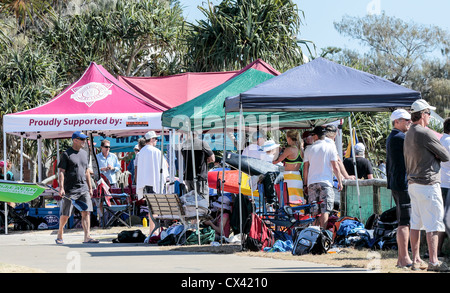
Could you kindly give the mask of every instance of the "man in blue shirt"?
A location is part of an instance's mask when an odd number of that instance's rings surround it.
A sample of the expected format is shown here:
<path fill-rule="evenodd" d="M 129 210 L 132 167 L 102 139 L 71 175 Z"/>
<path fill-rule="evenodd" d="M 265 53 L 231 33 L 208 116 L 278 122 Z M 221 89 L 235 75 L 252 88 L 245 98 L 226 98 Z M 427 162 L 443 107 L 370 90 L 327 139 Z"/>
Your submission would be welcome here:
<path fill-rule="evenodd" d="M 397 267 L 412 267 L 412 261 L 409 256 L 408 251 L 410 216 L 411 210 L 410 197 L 408 191 L 406 169 L 403 152 L 405 134 L 408 130 L 411 124 L 411 116 L 405 109 L 398 109 L 393 112 L 390 118 L 393 128 L 387 139 L 386 146 L 387 155 L 386 164 L 387 188 L 391 190 L 397 209 L 397 219 L 398 223 L 397 236 L 398 254 Z"/>
<path fill-rule="evenodd" d="M 110 183 L 111 187 L 118 187 L 117 184 L 116 172 L 120 171 L 120 164 L 117 157 L 114 153 L 110 153 L 110 141 L 105 139 L 101 143 L 101 153 L 97 154 L 97 159 L 101 174 L 104 174 Z"/>

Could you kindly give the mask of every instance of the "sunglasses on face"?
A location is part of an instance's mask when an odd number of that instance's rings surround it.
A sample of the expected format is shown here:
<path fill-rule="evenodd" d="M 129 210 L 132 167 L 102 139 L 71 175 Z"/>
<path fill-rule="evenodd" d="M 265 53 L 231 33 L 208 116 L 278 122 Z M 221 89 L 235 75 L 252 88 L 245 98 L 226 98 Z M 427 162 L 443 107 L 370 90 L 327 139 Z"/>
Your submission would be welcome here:
<path fill-rule="evenodd" d="M 104 148 L 110 149 L 110 146 L 101 146 Z"/>
<path fill-rule="evenodd" d="M 425 111 L 427 112 L 423 112 L 424 114 L 431 115 L 431 112 Z"/>

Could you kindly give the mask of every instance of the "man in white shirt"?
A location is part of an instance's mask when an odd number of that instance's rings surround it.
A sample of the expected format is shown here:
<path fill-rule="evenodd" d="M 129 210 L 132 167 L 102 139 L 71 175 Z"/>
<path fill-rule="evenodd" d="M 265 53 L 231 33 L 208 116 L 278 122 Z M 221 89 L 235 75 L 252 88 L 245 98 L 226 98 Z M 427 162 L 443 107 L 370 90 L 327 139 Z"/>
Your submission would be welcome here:
<path fill-rule="evenodd" d="M 118 187 L 117 184 L 116 172 L 120 171 L 121 167 L 118 159 L 115 154 L 110 152 L 110 141 L 105 139 L 101 143 L 101 153 L 96 155 L 98 164 L 101 174 L 105 175 L 109 182 L 112 187 Z"/>
<path fill-rule="evenodd" d="M 159 138 L 154 131 L 150 131 L 145 134 L 146 145 L 140 150 L 135 162 L 136 166 L 136 192 L 139 200 L 143 198 L 144 190 L 145 186 L 150 186 L 146 192 L 161 193 L 161 160 L 162 153 L 159 149 L 155 147 Z M 168 165 L 166 159 L 163 157 L 163 167 L 162 169 L 163 183 L 165 182 L 168 176 Z"/>
<path fill-rule="evenodd" d="M 325 141 L 325 131 L 323 127 L 319 126 L 312 131 L 314 139 L 314 143 L 305 150 L 303 173 L 304 190 L 306 185 L 307 187 L 308 202 L 311 203 L 315 201 L 320 203 L 320 211 L 321 215 L 319 218 L 320 227 L 327 228 L 329 213 L 334 209 L 333 173 L 335 174 L 338 181 L 338 190 L 342 190 L 342 179 L 338 163 L 338 155 L 333 146 Z"/>

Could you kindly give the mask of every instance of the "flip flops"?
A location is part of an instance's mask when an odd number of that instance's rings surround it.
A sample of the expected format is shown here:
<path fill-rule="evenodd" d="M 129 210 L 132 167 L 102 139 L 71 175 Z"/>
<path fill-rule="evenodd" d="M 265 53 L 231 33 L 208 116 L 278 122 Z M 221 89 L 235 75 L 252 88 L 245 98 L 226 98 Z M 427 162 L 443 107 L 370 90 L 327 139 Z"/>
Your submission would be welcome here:
<path fill-rule="evenodd" d="M 61 239 L 57 238 L 56 240 L 55 238 L 55 242 L 58 246 L 59 245 L 65 244 L 64 243 L 63 239 Z"/>
<path fill-rule="evenodd" d="M 87 241 L 82 242 L 85 244 L 90 244 L 95 243 L 93 244 L 99 243 L 99 240 L 94 239 L 90 239 Z"/>

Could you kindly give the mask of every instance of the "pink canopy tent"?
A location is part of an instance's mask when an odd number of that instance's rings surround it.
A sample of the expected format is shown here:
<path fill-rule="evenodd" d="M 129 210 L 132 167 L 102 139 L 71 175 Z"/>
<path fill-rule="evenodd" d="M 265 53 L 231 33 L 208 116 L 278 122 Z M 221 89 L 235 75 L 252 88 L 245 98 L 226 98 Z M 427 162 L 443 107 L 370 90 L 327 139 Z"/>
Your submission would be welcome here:
<path fill-rule="evenodd" d="M 3 120 L 4 132 L 33 139 L 37 139 L 39 134 L 41 138 L 69 138 L 75 130 L 92 131 L 106 135 L 125 136 L 143 134 L 150 129 L 161 130 L 161 115 L 162 111 L 153 105 L 146 99 L 141 97 L 113 76 L 100 65 L 92 62 L 80 79 L 68 87 L 60 94 L 45 104 L 32 109 L 16 113 L 5 115 Z"/>
<path fill-rule="evenodd" d="M 239 71 L 213 72 L 190 72 L 178 74 L 170 76 L 156 77 L 129 77 L 119 76 L 118 80 L 122 82 L 147 99 L 154 105 L 163 111 L 167 110 L 180 105 L 222 84 L 232 78 L 244 72 L 250 68 L 256 69 L 265 72 L 275 75 L 281 74 L 271 66 L 260 59 L 258 59 Z"/>

